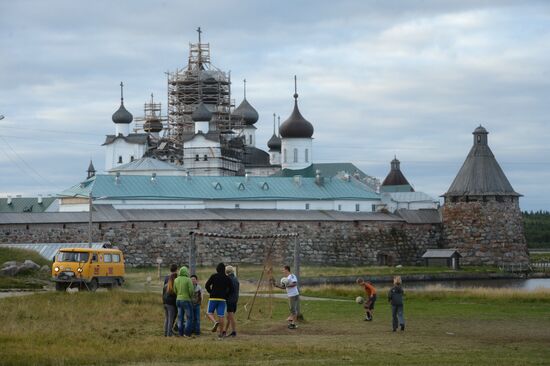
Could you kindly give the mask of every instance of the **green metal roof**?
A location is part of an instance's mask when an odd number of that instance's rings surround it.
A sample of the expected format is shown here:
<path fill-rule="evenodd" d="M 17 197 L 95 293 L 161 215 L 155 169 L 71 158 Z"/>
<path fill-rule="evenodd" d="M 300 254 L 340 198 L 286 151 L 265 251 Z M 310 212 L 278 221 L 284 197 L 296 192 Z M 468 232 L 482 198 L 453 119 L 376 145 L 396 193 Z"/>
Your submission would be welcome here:
<path fill-rule="evenodd" d="M 38 203 L 38 197 L 15 197 L 11 199 L 11 204 L 8 205 L 8 198 L 0 198 L 0 212 L 7 213 L 11 212 L 15 213 L 28 212 L 43 212 L 55 201 L 56 197 L 42 197 L 42 204 Z"/>
<path fill-rule="evenodd" d="M 150 175 L 122 175 L 118 177 L 111 175 L 97 175 L 60 193 L 60 197 L 88 197 L 91 190 L 93 198 L 130 199 L 216 200 L 333 200 L 380 200 L 380 196 L 376 193 L 371 191 L 363 184 L 354 180 L 344 180 L 337 178 L 325 178 L 323 184 L 319 185 L 315 182 L 315 178 L 301 178 L 298 184 L 295 178 L 281 177 L 269 177 L 203 176 L 158 176 L 153 179 Z"/>

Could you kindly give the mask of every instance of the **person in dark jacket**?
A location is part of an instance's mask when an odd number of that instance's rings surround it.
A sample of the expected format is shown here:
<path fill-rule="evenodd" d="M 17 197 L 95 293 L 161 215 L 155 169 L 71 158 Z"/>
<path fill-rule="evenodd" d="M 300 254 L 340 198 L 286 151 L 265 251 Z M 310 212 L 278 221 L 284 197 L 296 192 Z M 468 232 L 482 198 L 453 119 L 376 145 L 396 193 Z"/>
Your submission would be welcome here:
<path fill-rule="evenodd" d="M 178 265 L 176 264 L 171 264 L 170 267 L 170 274 L 169 274 L 164 277 L 163 286 L 167 286 L 166 285 L 169 279 L 172 274 L 176 274 L 176 278 L 177 277 L 178 269 Z M 175 318 L 174 317 L 173 329 L 173 333 L 177 333 L 178 331 L 178 326 Z"/>
<path fill-rule="evenodd" d="M 237 305 L 239 296 L 239 289 L 240 285 L 238 280 L 235 274 L 235 267 L 228 265 L 225 269 L 225 273 L 230 279 L 232 283 L 233 288 L 227 299 L 227 321 L 223 335 L 225 335 L 231 325 L 232 332 L 226 335 L 230 337 L 235 337 L 237 334 L 236 329 L 236 325 L 235 314 L 237 309 Z"/>
<path fill-rule="evenodd" d="M 403 298 L 404 292 L 401 286 L 401 276 L 395 276 L 393 281 L 394 285 L 390 290 L 388 294 L 388 301 L 390 302 L 392 309 L 392 328 L 395 333 L 399 325 L 403 332 L 405 328 L 405 323 L 403 313 Z"/>
<path fill-rule="evenodd" d="M 233 286 L 231 281 L 225 273 L 225 263 L 219 263 L 216 268 L 216 273 L 210 276 L 205 285 L 205 288 L 210 296 L 208 303 L 207 315 L 210 320 L 214 323 L 211 331 L 215 333 L 218 329 L 218 338 L 223 339 L 224 320 L 227 298 L 233 290 Z M 215 311 L 218 319 L 213 316 Z"/>
<path fill-rule="evenodd" d="M 177 312 L 176 307 L 176 302 L 177 296 L 174 291 L 174 282 L 177 276 L 177 273 L 173 273 L 169 275 L 167 280 L 163 287 L 163 303 L 165 312 L 164 333 L 165 336 L 169 337 L 173 336 L 173 326 L 176 316 Z"/>

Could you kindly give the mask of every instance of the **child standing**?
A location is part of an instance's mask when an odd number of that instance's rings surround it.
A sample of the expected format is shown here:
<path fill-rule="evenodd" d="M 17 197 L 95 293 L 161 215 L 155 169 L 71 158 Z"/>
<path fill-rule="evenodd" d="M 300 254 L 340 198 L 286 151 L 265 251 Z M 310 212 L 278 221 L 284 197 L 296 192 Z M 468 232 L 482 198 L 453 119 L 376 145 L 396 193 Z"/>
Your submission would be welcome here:
<path fill-rule="evenodd" d="M 371 282 L 366 281 L 362 278 L 357 278 L 356 283 L 361 286 L 362 286 L 366 294 L 367 299 L 365 302 L 364 307 L 366 311 L 365 321 L 373 321 L 373 313 L 376 300 L 377 296 L 376 295 L 376 289 Z"/>
<path fill-rule="evenodd" d="M 404 292 L 401 286 L 401 276 L 395 276 L 393 281 L 394 285 L 390 290 L 388 294 L 388 300 L 392 307 L 392 328 L 394 333 L 397 329 L 399 324 L 402 332 L 405 328 L 405 323 L 403 313 L 403 298 Z"/>
<path fill-rule="evenodd" d="M 176 308 L 176 299 L 177 297 L 174 291 L 174 282 L 177 276 L 177 273 L 171 273 L 168 277 L 166 282 L 163 287 L 163 303 L 165 312 L 164 335 L 170 338 L 173 334 L 173 326 L 176 316 L 177 311 Z"/>
<path fill-rule="evenodd" d="M 193 284 L 194 290 L 194 294 L 192 300 L 192 310 L 194 317 L 193 316 L 194 322 L 194 328 L 192 330 L 197 336 L 200 335 L 200 320 L 201 306 L 203 298 L 203 292 L 202 288 L 198 283 L 198 278 L 196 275 L 192 275 L 191 278 Z"/>

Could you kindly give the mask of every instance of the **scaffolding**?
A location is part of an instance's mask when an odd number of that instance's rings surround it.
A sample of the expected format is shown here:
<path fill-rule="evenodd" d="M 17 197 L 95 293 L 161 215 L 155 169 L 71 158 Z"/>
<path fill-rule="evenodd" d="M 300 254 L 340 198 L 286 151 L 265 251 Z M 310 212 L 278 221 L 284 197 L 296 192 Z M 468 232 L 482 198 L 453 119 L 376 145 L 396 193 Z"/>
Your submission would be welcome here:
<path fill-rule="evenodd" d="M 212 113 L 212 118 L 209 124 L 209 132 L 219 135 L 222 165 L 228 175 L 237 175 L 244 172 L 242 161 L 243 145 L 234 141 L 242 139 L 241 132 L 244 125 L 242 116 L 231 115 L 236 103 L 231 98 L 231 76 L 229 72 L 224 72 L 210 63 L 210 44 L 201 42 L 201 32 L 200 27 L 197 31 L 199 35 L 197 43 L 189 43 L 188 65 L 172 72 L 167 72 L 167 116 L 163 122 L 164 127 L 162 135 L 155 146 L 148 151 L 147 155 L 163 160 L 182 165 L 184 164 L 184 142 L 195 133 L 195 125 L 191 117 L 199 103 L 203 102 Z M 158 112 L 154 106 L 150 106 L 150 111 Z M 143 124 L 138 127 L 143 129 Z"/>

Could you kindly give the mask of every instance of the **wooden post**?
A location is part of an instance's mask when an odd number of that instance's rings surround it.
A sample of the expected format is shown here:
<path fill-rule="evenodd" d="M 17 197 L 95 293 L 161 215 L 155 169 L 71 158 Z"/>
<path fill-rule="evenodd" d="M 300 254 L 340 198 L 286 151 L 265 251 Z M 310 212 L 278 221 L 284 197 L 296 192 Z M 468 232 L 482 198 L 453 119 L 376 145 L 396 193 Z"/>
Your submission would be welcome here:
<path fill-rule="evenodd" d="M 189 243 L 189 271 L 191 275 L 196 274 L 196 236 L 194 232 L 190 233 L 191 239 Z"/>
<path fill-rule="evenodd" d="M 296 236 L 294 240 L 294 273 L 300 280 L 300 244 L 298 236 Z"/>
<path fill-rule="evenodd" d="M 88 244 L 89 248 L 92 248 L 92 223 L 93 217 L 92 219 L 93 202 L 92 193 L 90 190 L 89 199 L 89 216 L 88 239 Z"/>

